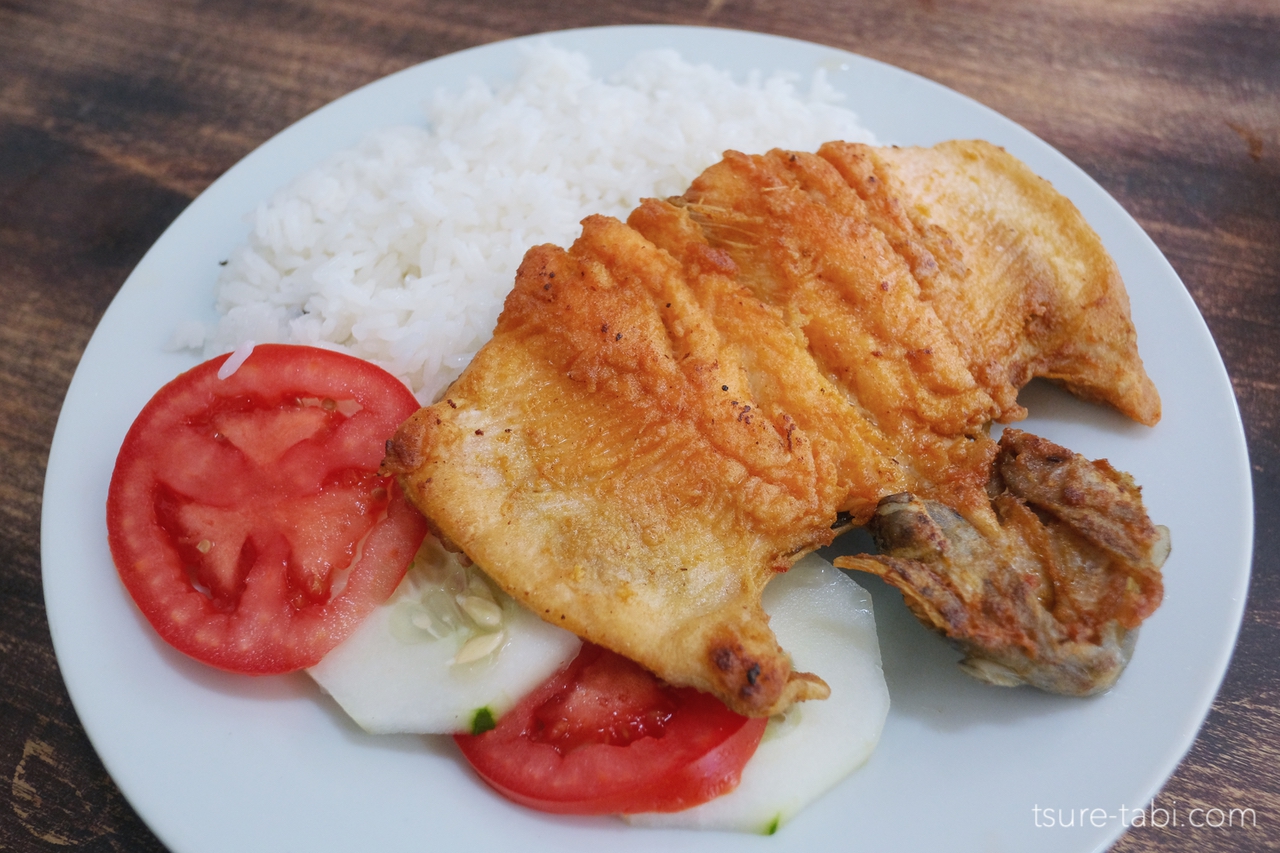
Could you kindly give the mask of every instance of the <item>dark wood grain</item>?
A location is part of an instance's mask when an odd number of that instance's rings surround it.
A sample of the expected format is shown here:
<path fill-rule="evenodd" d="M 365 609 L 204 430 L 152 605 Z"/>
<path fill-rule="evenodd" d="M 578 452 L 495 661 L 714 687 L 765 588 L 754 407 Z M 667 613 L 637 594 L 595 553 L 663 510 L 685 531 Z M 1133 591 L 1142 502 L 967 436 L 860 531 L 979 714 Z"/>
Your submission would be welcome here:
<path fill-rule="evenodd" d="M 52 653 L 40 584 L 40 498 L 48 450 L 63 394 L 92 329 L 135 262 L 186 204 L 233 163 L 286 125 L 351 89 L 412 64 L 484 42 L 550 29 L 620 23 L 702 24 L 772 32 L 846 48 L 915 71 L 978 99 L 1032 130 L 1084 167 L 1140 221 L 1187 283 L 1223 354 L 1239 399 L 1253 464 L 1257 530 L 1253 582 L 1237 651 L 1213 710 L 1189 755 L 1157 799 L 1159 804 L 1254 808 L 1258 826 L 1245 829 L 1133 829 L 1115 846 L 1119 852 L 1280 850 L 1280 428 L 1280 26 L 1280 7 L 1272 0 L 953 2 L 945 0 L 711 0 L 703 5 L 657 0 L 483 3 L 338 0 L 0 0 L 0 686 L 0 850 L 162 851 L 105 773 L 71 708 Z"/>

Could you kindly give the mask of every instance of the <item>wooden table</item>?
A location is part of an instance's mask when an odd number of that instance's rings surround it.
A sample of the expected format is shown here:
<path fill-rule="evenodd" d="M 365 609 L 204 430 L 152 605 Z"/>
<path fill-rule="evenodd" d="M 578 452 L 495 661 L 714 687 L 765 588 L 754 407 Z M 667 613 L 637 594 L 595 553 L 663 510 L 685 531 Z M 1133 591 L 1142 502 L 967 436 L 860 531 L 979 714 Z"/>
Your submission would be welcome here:
<path fill-rule="evenodd" d="M 655 0 L 541 2 L 288 0 L 280 3 L 182 0 L 1 0 L 0 10 L 0 553 L 0 850 L 162 850 L 105 773 L 70 706 L 51 647 L 41 592 L 39 523 L 44 466 L 62 397 L 90 333 L 134 264 L 184 206 L 233 163 L 286 125 L 356 87 L 409 65 L 478 44 L 543 30 L 618 23 L 676 23 L 752 29 L 827 43 L 904 67 L 970 95 L 1024 125 L 1081 165 L 1135 216 L 1173 263 L 1208 321 L 1234 382 L 1249 440 L 1257 511 L 1257 543 L 1248 609 L 1231 669 L 1200 737 L 1159 798 L 1202 807 L 1237 805 L 1256 809 L 1256 830 L 1132 829 L 1115 847 L 1119 852 L 1280 849 L 1280 434 L 1280 33 L 1280 8 L 1274 0 L 1064 0 L 1001 3 L 979 0 L 710 0 L 702 5 Z"/>

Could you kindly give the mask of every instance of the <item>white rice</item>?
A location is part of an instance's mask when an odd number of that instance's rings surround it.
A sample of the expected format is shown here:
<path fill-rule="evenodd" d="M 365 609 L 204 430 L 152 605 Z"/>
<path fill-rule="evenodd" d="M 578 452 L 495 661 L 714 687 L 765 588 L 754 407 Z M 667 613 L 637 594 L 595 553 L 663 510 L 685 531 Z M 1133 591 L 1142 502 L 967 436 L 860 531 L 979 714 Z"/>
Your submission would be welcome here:
<path fill-rule="evenodd" d="M 802 94 L 793 75 L 737 80 L 709 66 L 692 66 L 671 50 L 642 54 L 609 81 L 593 76 L 586 57 L 539 43 L 527 49 L 516 82 L 497 89 L 475 79 L 462 91 L 437 92 L 426 106 L 426 126 L 382 129 L 297 179 L 253 212 L 250 242 L 233 253 L 218 282 L 216 329 L 187 324 L 174 335 L 174 345 L 202 349 L 208 357 L 235 349 L 246 341 L 302 343 L 340 349 L 379 364 L 405 381 L 424 403 L 436 398 L 490 336 L 522 255 L 531 246 L 545 241 L 567 246 L 578 236 L 580 220 L 595 212 L 624 218 L 642 198 L 680 194 L 697 174 L 720 159 L 725 148 L 758 153 L 777 146 L 811 151 L 827 140 L 873 141 L 819 70 Z"/>

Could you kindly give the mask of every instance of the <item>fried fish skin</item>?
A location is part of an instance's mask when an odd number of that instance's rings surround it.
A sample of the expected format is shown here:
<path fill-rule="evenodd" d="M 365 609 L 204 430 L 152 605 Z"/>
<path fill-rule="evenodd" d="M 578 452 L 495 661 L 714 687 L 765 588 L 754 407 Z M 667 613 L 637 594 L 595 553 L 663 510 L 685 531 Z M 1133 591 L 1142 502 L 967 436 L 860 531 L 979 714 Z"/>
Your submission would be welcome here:
<path fill-rule="evenodd" d="M 738 279 L 761 300 L 779 309 L 824 375 L 828 376 L 848 402 L 877 428 L 906 474 L 911 489 L 935 494 L 956 505 L 971 502 L 983 487 L 993 448 L 980 440 L 999 409 L 989 394 L 977 383 L 952 335 L 922 294 L 910 267 L 868 215 L 867 205 L 831 164 L 815 154 L 777 150 L 753 157 L 733 152 L 696 178 L 687 192 L 671 202 L 688 214 L 712 247 L 725 250 L 739 269 Z"/>
<path fill-rule="evenodd" d="M 1005 150 L 981 141 L 953 141 L 930 148 L 878 148 L 854 143 L 827 143 L 815 154 L 777 150 L 753 157 L 733 152 L 701 174 L 674 204 L 687 211 L 711 246 L 726 250 L 740 270 L 739 279 L 761 299 L 782 309 L 819 363 L 897 448 L 895 455 L 919 482 L 914 487 L 963 510 L 983 490 L 994 447 L 980 439 L 991 420 L 1005 423 L 1026 417 L 1016 393 L 1035 376 L 1060 382 L 1079 397 L 1108 404 L 1147 426 L 1160 420 L 1160 398 L 1142 365 L 1123 281 L 1101 241 L 1072 203 Z"/>
<path fill-rule="evenodd" d="M 1002 408 L 995 420 L 1006 423 L 1026 416 L 1016 401 L 1017 391 L 1033 377 L 1045 377 L 1061 384 L 1078 396 L 1108 405 L 1148 427 L 1161 419 L 1160 395 L 1142 367 L 1126 289 L 1115 263 L 1078 209 L 1047 182 L 1003 149 L 981 140 L 956 140 L 925 148 L 881 148 L 841 142 L 824 144 L 817 154 L 835 167 L 866 202 L 869 217 L 908 263 L 921 287 L 921 294 L 951 332 L 976 379 Z"/>
<path fill-rule="evenodd" d="M 421 410 L 401 427 L 391 443 L 383 470 L 396 474 L 433 529 L 459 547 L 511 595 L 547 620 L 635 660 L 671 683 L 710 691 L 741 713 L 757 716 L 777 713 L 799 699 L 824 698 L 828 688 L 816 675 L 794 672 L 771 632 L 759 599 L 766 581 L 800 555 L 829 542 L 840 493 L 806 436 L 784 414 L 754 406 L 740 359 L 700 304 L 681 265 L 617 220 L 591 216 L 571 250 L 540 246 L 528 253 L 491 339 L 440 402 Z"/>
<path fill-rule="evenodd" d="M 846 389 L 830 375 L 813 352 L 805 331 L 779 306 L 762 300 L 739 280 L 739 269 L 726 250 L 714 248 L 686 208 L 648 198 L 628 217 L 628 225 L 680 263 L 688 273 L 688 281 L 700 305 L 714 321 L 723 345 L 734 352 L 741 375 L 734 387 L 751 396 L 754 409 L 783 424 L 811 442 L 815 464 L 822 468 L 821 483 L 830 491 L 823 499 L 857 525 L 867 523 L 882 495 L 909 486 L 908 469 L 895 457 L 900 449 L 861 406 L 852 404 Z"/>

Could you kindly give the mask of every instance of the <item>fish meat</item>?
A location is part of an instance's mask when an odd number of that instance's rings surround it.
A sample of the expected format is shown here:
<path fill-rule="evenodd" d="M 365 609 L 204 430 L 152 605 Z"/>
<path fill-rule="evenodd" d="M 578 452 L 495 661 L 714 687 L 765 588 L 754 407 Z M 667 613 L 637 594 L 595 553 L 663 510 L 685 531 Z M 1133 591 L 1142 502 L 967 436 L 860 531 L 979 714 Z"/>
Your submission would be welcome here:
<path fill-rule="evenodd" d="M 990 489 L 999 526 L 996 533 L 983 535 L 970 522 L 945 504 L 903 493 L 883 498 L 870 525 L 880 554 L 835 558 L 836 566 L 874 573 L 901 591 L 908 606 L 921 622 L 951 639 L 966 655 L 959 666 L 974 677 L 999 686 L 1031 685 L 1063 695 L 1087 696 L 1111 688 L 1132 655 L 1138 625 L 1158 607 L 1162 597 L 1161 567 L 1169 551 L 1169 530 L 1150 522 L 1133 479 L 1102 461 L 1090 461 L 1066 448 L 1020 430 L 1006 429 L 1001 437 Z"/>
<path fill-rule="evenodd" d="M 819 675 L 793 671 L 758 602 L 770 577 L 854 525 L 870 524 L 883 537 L 883 552 L 853 562 L 898 584 L 919 616 L 969 650 L 969 671 L 1079 693 L 1079 679 L 1034 676 L 1076 666 L 1077 656 L 1125 639 L 1159 601 L 1159 535 L 1135 521 L 1124 529 L 1133 558 L 1107 558 L 1081 530 L 1103 530 L 1119 509 L 1145 515 L 1130 479 L 1123 497 L 1054 516 L 1049 535 L 1036 539 L 1029 519 L 1071 504 L 1071 491 L 1043 472 L 1026 474 L 988 433 L 989 424 L 1022 418 L 1016 391 L 1039 375 L 1148 424 L 1159 419 L 1159 396 L 1142 368 L 1123 284 L 1101 242 L 1070 203 L 1000 148 L 976 141 L 894 150 L 833 142 L 812 153 L 727 154 L 677 198 L 644 201 L 626 221 L 590 216 L 572 247 L 536 246 L 525 256 L 492 337 L 442 399 L 411 417 L 389 443 L 383 471 L 395 475 L 441 539 L 481 566 L 498 585 L 542 618 L 639 662 L 670 683 L 706 689 L 743 714 L 768 715 L 829 692 Z M 1013 572 L 1052 545 L 1068 555 L 1042 568 L 1032 592 L 1041 606 L 1014 619 L 1059 619 L 1058 630 L 1004 631 L 1004 643 L 982 644 L 1000 597 L 952 596 L 965 615 L 937 619 L 918 599 Z M 1055 574 L 1083 571 L 1105 578 L 1073 599 Z M 1088 689 L 1121 670 L 1124 656 L 1099 654 Z M 898 504 L 916 508 L 919 522 L 895 534 Z M 950 561 L 922 561 L 921 536 Z M 936 509 L 944 533 L 926 527 Z"/>

